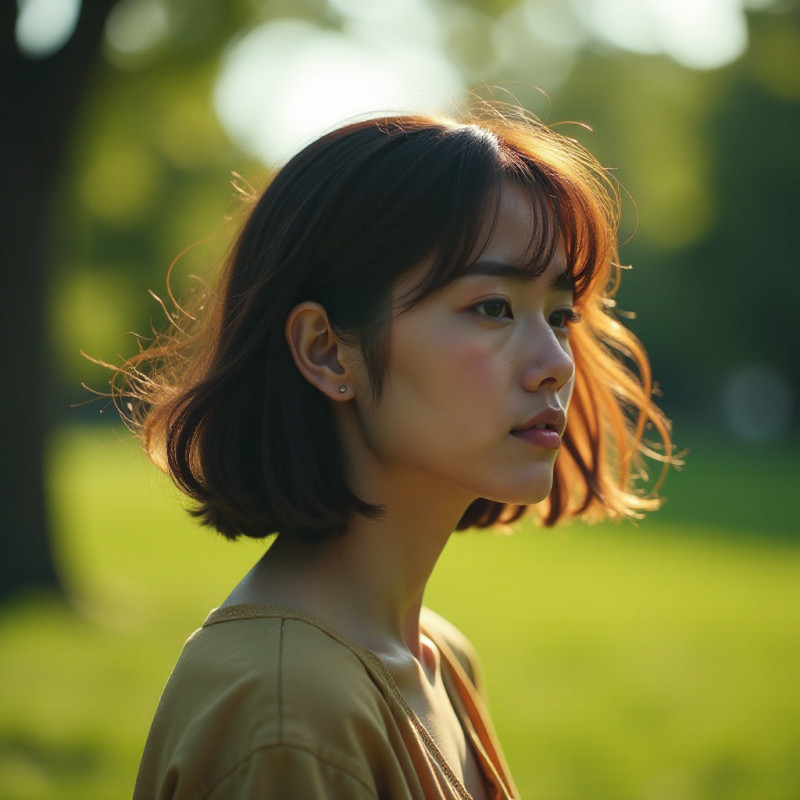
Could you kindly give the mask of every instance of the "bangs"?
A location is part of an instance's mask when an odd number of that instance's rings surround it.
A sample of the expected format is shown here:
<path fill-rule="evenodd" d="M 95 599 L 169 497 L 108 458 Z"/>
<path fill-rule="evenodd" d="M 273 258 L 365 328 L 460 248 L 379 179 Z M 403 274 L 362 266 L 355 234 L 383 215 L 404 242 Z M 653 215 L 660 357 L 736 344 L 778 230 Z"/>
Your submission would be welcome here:
<path fill-rule="evenodd" d="M 526 193 L 533 213 L 533 219 L 524 266 L 529 275 L 534 278 L 542 274 L 552 260 L 559 246 L 563 245 L 568 273 L 572 279 L 576 304 L 606 284 L 610 270 L 610 258 L 614 248 L 616 225 L 608 208 L 597 199 L 602 196 L 596 189 L 596 180 L 574 168 L 572 173 L 549 163 L 545 158 L 537 159 L 510 147 L 504 151 L 503 178 L 514 183 Z"/>
<path fill-rule="evenodd" d="M 408 310 L 429 295 L 459 278 L 484 252 L 495 231 L 501 211 L 501 189 L 504 183 L 511 183 L 524 191 L 532 212 L 532 222 L 528 241 L 521 257 L 521 269 L 534 279 L 546 271 L 559 246 L 563 244 L 568 272 L 573 282 L 576 303 L 607 281 L 609 249 L 615 232 L 602 210 L 598 209 L 590 185 L 566 180 L 563 175 L 535 162 L 527 155 L 501 145 L 492 161 L 483 165 L 483 169 L 461 176 L 450 199 L 450 210 L 428 269 L 400 300 L 400 311 Z"/>

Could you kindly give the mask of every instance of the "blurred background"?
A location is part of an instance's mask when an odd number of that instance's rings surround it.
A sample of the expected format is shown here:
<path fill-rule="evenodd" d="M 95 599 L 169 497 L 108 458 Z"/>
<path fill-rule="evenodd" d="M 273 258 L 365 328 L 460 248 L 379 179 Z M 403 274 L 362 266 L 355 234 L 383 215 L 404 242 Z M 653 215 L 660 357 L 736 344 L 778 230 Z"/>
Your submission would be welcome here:
<path fill-rule="evenodd" d="M 0 397 L 0 687 L 0 799 L 112 798 L 129 794 L 154 705 L 182 642 L 262 551 L 259 543 L 227 544 L 192 525 L 168 482 L 149 467 L 105 400 L 93 401 L 82 383 L 103 391 L 109 374 L 80 355 L 114 362 L 137 351 L 136 336 L 165 326 L 166 270 L 180 253 L 171 285 L 177 294 L 215 273 L 241 217 L 232 173 L 260 188 L 272 169 L 317 134 L 358 113 L 457 109 L 469 92 L 523 105 L 558 128 L 587 146 L 624 185 L 621 258 L 627 265 L 618 303 L 645 344 L 687 465 L 667 478 L 665 509 L 638 524 L 521 531 L 511 538 L 468 533 L 453 540 L 431 584 L 428 601 L 471 635 L 484 659 L 495 721 L 523 797 L 546 800 L 800 799 L 800 358 L 800 225 L 800 7 L 796 0 L 62 0 L 8 0 L 0 11 L 2 200 L 0 324 L 5 382 Z"/>

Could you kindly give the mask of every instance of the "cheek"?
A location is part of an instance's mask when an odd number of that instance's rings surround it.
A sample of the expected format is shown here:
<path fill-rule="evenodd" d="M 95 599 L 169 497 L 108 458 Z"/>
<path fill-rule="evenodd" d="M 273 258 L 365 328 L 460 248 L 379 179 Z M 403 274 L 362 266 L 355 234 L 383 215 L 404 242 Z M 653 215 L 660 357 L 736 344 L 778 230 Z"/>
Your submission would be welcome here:
<path fill-rule="evenodd" d="M 448 350 L 447 356 L 448 366 L 452 381 L 465 388 L 472 388 L 483 391 L 495 385 L 499 377 L 507 374 L 508 370 L 503 363 L 491 349 L 474 342 L 460 340 L 454 343 Z"/>
<path fill-rule="evenodd" d="M 452 331 L 439 329 L 428 331 L 426 336 L 415 336 L 398 343 L 398 347 L 390 364 L 390 372 L 395 376 L 396 384 L 420 397 L 439 398 L 439 402 L 446 402 L 454 396 L 460 401 L 471 394 L 495 384 L 500 371 L 496 355 L 487 347 L 464 335 L 453 335 Z"/>

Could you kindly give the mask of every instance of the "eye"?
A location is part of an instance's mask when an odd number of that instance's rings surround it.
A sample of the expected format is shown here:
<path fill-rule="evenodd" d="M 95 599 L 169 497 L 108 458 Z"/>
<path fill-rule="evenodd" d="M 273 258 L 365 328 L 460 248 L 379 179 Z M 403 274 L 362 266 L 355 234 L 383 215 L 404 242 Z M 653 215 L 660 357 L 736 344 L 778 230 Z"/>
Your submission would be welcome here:
<path fill-rule="evenodd" d="M 513 319 L 513 315 L 510 304 L 506 299 L 500 298 L 492 298 L 473 306 L 473 310 L 485 317 L 492 319 Z"/>
<path fill-rule="evenodd" d="M 548 319 L 548 323 L 557 330 L 562 331 L 567 331 L 573 325 L 580 321 L 582 314 L 571 308 L 559 309 L 551 313 Z"/>

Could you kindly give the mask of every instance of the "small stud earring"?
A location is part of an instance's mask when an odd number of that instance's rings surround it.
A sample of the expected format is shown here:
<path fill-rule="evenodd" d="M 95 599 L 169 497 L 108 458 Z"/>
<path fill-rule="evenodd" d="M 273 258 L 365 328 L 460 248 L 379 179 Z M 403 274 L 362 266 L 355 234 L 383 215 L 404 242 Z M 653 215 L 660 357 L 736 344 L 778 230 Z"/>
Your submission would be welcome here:
<path fill-rule="evenodd" d="M 347 387 L 344 385 L 340 385 L 338 391 L 343 394 L 344 393 L 347 391 Z"/>

